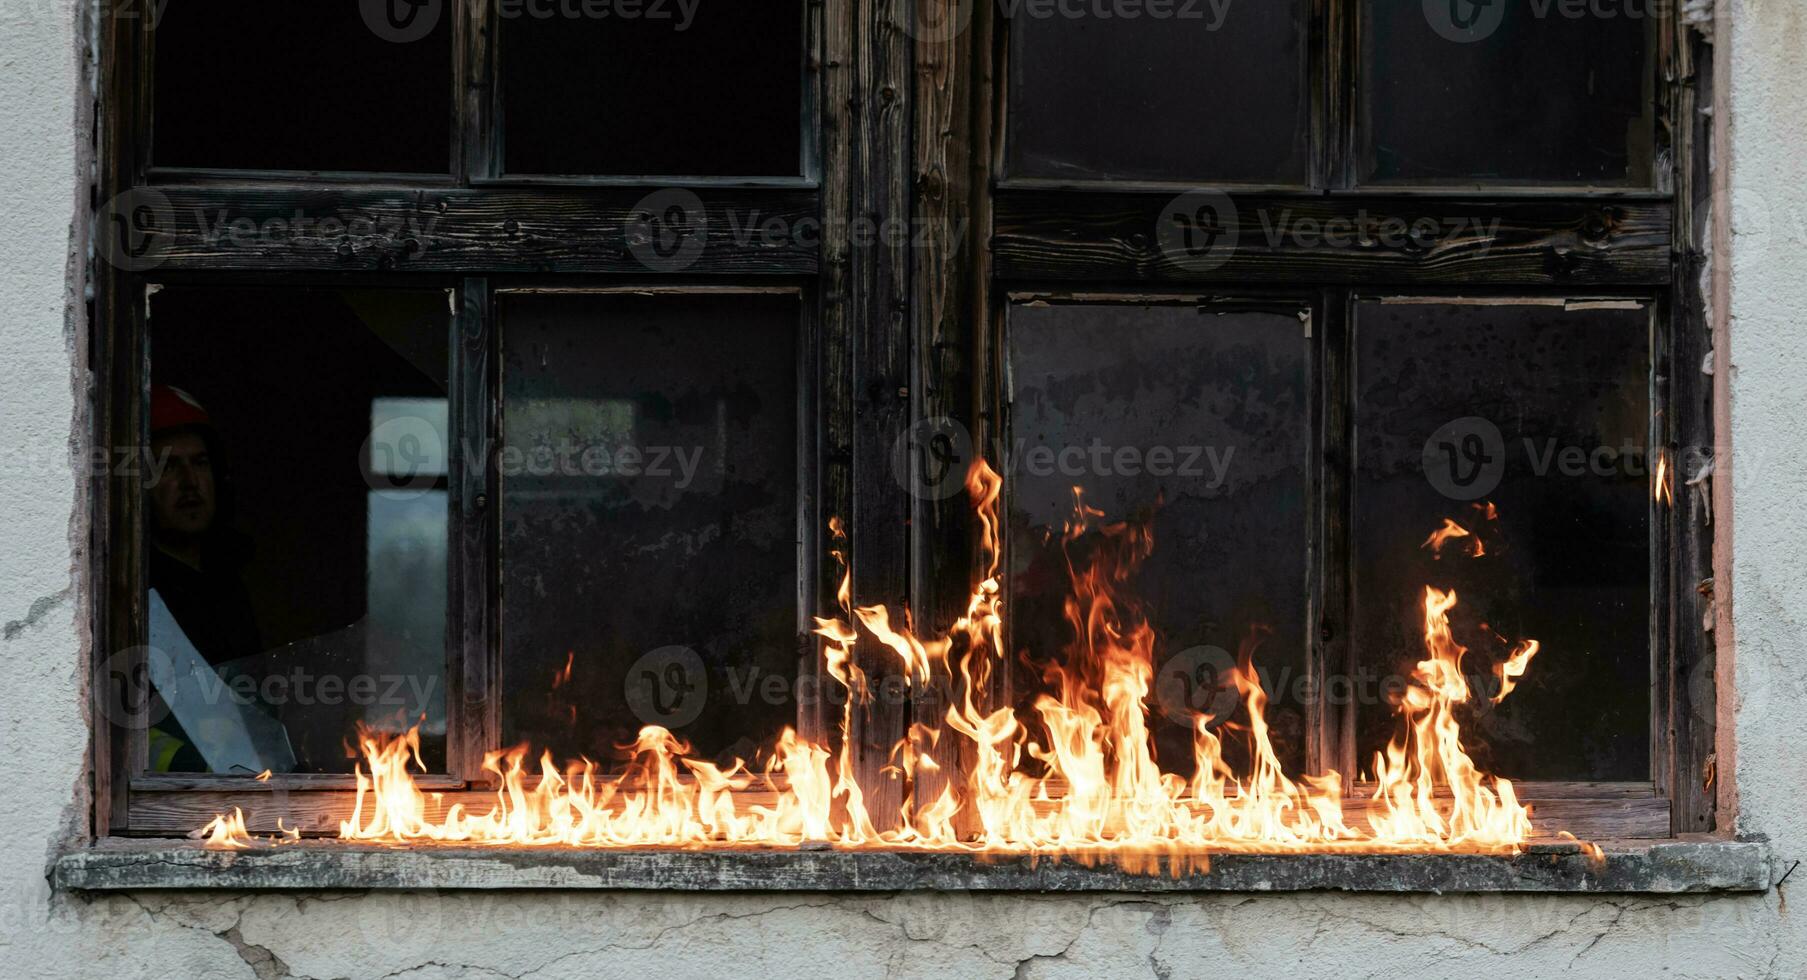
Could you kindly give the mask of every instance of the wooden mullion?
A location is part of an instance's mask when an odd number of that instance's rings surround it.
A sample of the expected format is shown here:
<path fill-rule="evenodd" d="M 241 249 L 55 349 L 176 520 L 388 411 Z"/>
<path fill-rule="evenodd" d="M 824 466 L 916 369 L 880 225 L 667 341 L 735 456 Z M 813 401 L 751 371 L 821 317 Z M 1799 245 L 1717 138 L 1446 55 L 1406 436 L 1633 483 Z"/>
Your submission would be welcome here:
<path fill-rule="evenodd" d="M 117 134 L 126 141 L 123 160 L 128 166 L 120 174 L 124 181 L 120 189 L 144 182 L 154 162 L 153 128 L 155 49 L 157 33 L 152 28 L 148 7 L 155 0 L 124 0 L 136 16 L 131 18 L 103 17 L 103 29 L 126 45 L 118 52 L 123 58 L 114 65 L 122 70 L 118 76 L 107 80 L 115 99 L 108 103 L 115 113 L 125 113 Z M 126 83 L 123 91 L 119 91 L 120 83 Z"/>
<path fill-rule="evenodd" d="M 823 415 L 819 521 L 835 518 L 845 522 L 852 514 L 853 379 L 851 249 L 845 230 L 852 201 L 856 30 L 852 3 L 813 4 L 822 25 L 821 79 L 823 124 L 821 150 L 823 189 L 819 204 L 824 230 L 821 260 L 820 310 L 822 349 L 819 373 Z M 821 617 L 844 617 L 836 599 L 839 585 L 846 571 L 843 564 L 818 554 L 817 604 Z M 840 733 L 838 714 L 820 703 L 815 710 L 819 731 L 835 733 L 837 752 L 851 752 L 856 732 Z M 829 539 L 821 552 L 836 551 L 846 561 L 852 543 L 843 536 Z M 816 649 L 816 676 L 828 677 L 821 643 Z"/>
<path fill-rule="evenodd" d="M 453 174 L 465 182 L 499 174 L 501 131 L 497 76 L 496 25 L 497 5 L 487 0 L 458 0 L 454 24 L 455 43 L 453 153 Z"/>
<path fill-rule="evenodd" d="M 814 633 L 813 617 L 833 618 L 840 615 L 834 604 L 834 587 L 841 568 L 827 555 L 827 524 L 832 507 L 826 500 L 830 416 L 835 414 L 825 393 L 825 361 L 828 348 L 820 289 L 811 289 L 802 297 L 797 372 L 799 378 L 797 432 L 799 455 L 797 514 L 798 569 L 797 592 L 798 631 L 797 690 L 810 695 L 797 698 L 797 729 L 802 738 L 821 746 L 835 743 L 827 696 L 834 683 L 827 674 L 820 638 Z"/>
<path fill-rule="evenodd" d="M 482 779 L 483 753 L 500 745 L 500 685 L 497 635 L 499 588 L 494 455 L 497 444 L 495 369 L 498 331 L 494 329 L 492 294 L 487 279 L 467 279 L 456 295 L 456 313 L 451 324 L 450 457 L 451 506 L 447 675 L 449 680 L 447 765 L 449 772 L 471 780 Z"/>
<path fill-rule="evenodd" d="M 991 5 L 977 4 L 963 30 L 922 32 L 916 42 L 914 180 L 918 193 L 914 213 L 924 248 L 913 268 L 911 399 L 911 425 L 937 420 L 932 431 L 945 431 L 945 419 L 966 433 L 969 446 L 975 446 L 976 355 L 984 318 L 973 314 L 984 293 L 983 242 L 974 215 L 984 209 L 990 168 L 991 134 L 977 127 L 990 93 L 980 67 L 989 50 Z M 944 635 L 965 610 L 978 574 L 970 500 L 959 489 L 972 454 L 951 461 L 922 459 L 920 446 L 911 445 L 909 484 L 912 489 L 911 591 L 918 630 L 937 636 Z M 951 673 L 912 693 L 912 722 L 937 735 L 943 745 L 964 746 L 963 740 L 947 736 L 944 714 L 957 695 Z M 963 12 L 961 0 L 912 0 L 918 24 L 957 24 Z M 952 772 L 919 771 L 912 792 L 918 805 L 941 797 Z M 947 465 L 931 486 L 923 465 Z M 960 770 L 971 766 L 974 760 L 967 758 L 952 760 Z"/>
<path fill-rule="evenodd" d="M 1358 85 L 1361 44 L 1358 0 L 1322 0 L 1326 7 L 1326 25 L 1328 56 L 1327 82 L 1330 89 L 1330 119 L 1327 124 L 1329 147 L 1331 186 L 1341 189 L 1354 188 L 1359 182 L 1361 144 L 1359 130 L 1360 95 Z"/>
<path fill-rule="evenodd" d="M 852 352 L 853 386 L 851 552 L 855 604 L 885 606 L 901 617 L 909 605 L 909 499 L 893 474 L 892 455 L 907 426 L 911 398 L 910 235 L 864 234 L 848 244 L 847 306 Z M 855 222 L 879 232 L 908 226 L 911 214 L 909 174 L 914 50 L 904 26 L 912 0 L 858 0 L 853 5 L 854 70 L 848 215 Z M 853 754 L 867 807 L 880 830 L 896 826 L 906 787 L 890 765 L 893 746 L 904 736 L 910 710 L 896 695 L 902 688 L 898 657 L 866 633 L 855 648 L 855 660 L 867 676 L 873 695 L 859 710 Z"/>
<path fill-rule="evenodd" d="M 1309 0 L 1308 58 L 1307 87 L 1312 106 L 1309 130 L 1310 186 L 1315 189 L 1343 186 L 1340 173 L 1343 143 L 1337 123 L 1345 117 L 1343 95 L 1339 83 L 1346 57 L 1340 33 L 1341 19 L 1338 0 Z"/>
<path fill-rule="evenodd" d="M 1314 363 L 1318 364 L 1314 429 L 1318 522 L 1313 554 L 1316 622 L 1308 624 L 1309 663 L 1318 693 L 1307 713 L 1308 769 L 1319 773 L 1335 769 L 1347 782 L 1356 778 L 1355 737 L 1355 705 L 1352 698 L 1340 705 L 1328 702 L 1338 677 L 1347 686 L 1356 675 L 1350 606 L 1352 487 L 1354 457 L 1352 398 L 1354 338 L 1349 294 L 1339 290 L 1323 290 L 1318 299 Z"/>
<path fill-rule="evenodd" d="M 830 517 L 851 513 L 846 464 L 850 442 L 850 401 L 844 368 L 848 356 L 844 302 L 845 242 L 836 240 L 830 219 L 845 214 L 847 142 L 845 112 L 834 107 L 845 105 L 849 78 L 841 14 L 816 1 L 804 5 L 807 44 L 804 62 L 807 98 L 805 146 L 806 174 L 822 186 L 817 212 L 824 224 L 820 273 L 803 304 L 804 323 L 798 377 L 805 391 L 800 392 L 799 444 L 808 456 L 799 484 L 799 579 L 800 610 L 799 689 L 814 695 L 798 699 L 798 731 L 803 738 L 820 745 L 835 745 L 838 738 L 828 696 L 833 684 L 827 673 L 822 641 L 814 635 L 812 617 L 837 618 L 836 588 L 843 569 L 827 553 L 836 546 L 826 529 Z M 837 47 L 830 50 L 831 31 Z"/>
<path fill-rule="evenodd" d="M 993 456 L 1003 452 L 1010 434 L 1006 335 L 1008 299 L 998 280 L 992 243 L 995 232 L 996 187 L 1004 170 L 1010 50 L 1008 19 L 998 15 L 994 5 L 979 4 L 974 17 L 978 77 L 982 79 L 982 89 L 975 93 L 974 135 L 987 142 L 974 147 L 973 166 L 984 169 L 973 176 L 973 237 L 978 275 L 967 312 L 974 326 L 974 365 L 971 372 L 974 445 Z M 1007 594 L 1000 662 L 981 706 L 991 708 L 1015 702 L 1011 625 Z M 1006 573 L 1012 567 L 1007 515 L 1011 485 L 1007 480 L 1001 500 L 998 567 Z M 968 750 L 962 764 L 970 766 L 976 758 L 976 750 Z M 977 821 L 969 812 L 960 818 L 968 826 Z M 993 459 L 991 464 L 1003 469 L 1003 459 Z M 975 574 L 981 556 L 975 555 Z"/>

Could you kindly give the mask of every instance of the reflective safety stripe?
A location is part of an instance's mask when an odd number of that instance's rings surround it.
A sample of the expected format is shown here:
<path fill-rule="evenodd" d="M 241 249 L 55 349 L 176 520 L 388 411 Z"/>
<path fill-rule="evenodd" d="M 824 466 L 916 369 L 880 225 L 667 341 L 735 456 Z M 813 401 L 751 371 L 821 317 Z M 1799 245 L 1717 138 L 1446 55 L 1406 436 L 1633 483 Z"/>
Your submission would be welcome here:
<path fill-rule="evenodd" d="M 185 742 L 157 728 L 151 728 L 148 733 L 149 769 L 154 772 L 169 772 L 176 756 L 185 746 Z"/>

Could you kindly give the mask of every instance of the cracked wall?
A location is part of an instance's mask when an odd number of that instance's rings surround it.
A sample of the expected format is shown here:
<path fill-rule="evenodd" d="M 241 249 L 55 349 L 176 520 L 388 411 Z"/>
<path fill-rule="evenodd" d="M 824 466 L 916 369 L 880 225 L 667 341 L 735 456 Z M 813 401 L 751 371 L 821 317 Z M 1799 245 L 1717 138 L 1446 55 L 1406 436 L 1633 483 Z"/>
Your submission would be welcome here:
<path fill-rule="evenodd" d="M 71 0 L 0 1 L 0 137 L 6 234 L 0 237 L 0 486 L 6 533 L 0 552 L 0 748 L 8 769 L 0 822 L 0 976 L 149 978 L 436 977 L 788 976 L 832 970 L 836 976 L 1036 977 L 1274 975 L 1547 977 L 1567 970 L 1602 977 L 1801 976 L 1807 936 L 1785 906 L 1788 884 L 1762 896 L 1680 898 L 1547 896 L 1007 896 L 959 893 L 897 896 L 445 893 L 234 896 L 164 893 L 86 898 L 51 894 L 43 876 L 52 851 L 85 826 L 87 725 L 81 674 L 88 598 L 78 587 L 84 508 L 68 455 L 82 423 L 81 308 L 90 88 L 85 41 Z M 1743 833 L 1770 837 L 1783 870 L 1807 854 L 1802 785 L 1807 785 L 1807 659 L 1800 652 L 1807 625 L 1807 472 L 1797 440 L 1807 359 L 1795 337 L 1806 305 L 1807 129 L 1798 123 L 1807 92 L 1807 8 L 1795 0 L 1746 0 L 1733 11 L 1732 429 L 1735 441 L 1737 697 L 1729 707 Z"/>

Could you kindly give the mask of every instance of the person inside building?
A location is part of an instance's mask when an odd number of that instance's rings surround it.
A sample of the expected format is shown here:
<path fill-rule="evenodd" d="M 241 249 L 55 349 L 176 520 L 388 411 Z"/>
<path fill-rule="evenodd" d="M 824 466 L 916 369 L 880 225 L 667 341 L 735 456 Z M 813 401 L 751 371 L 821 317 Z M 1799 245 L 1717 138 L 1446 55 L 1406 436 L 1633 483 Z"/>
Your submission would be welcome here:
<path fill-rule="evenodd" d="M 232 484 L 225 451 L 209 414 L 193 396 L 173 386 L 153 385 L 150 412 L 150 473 L 147 514 L 149 583 L 200 656 L 213 668 L 263 651 L 255 610 L 240 575 L 252 552 L 250 540 L 232 527 L 231 518 Z M 207 772 L 207 762 L 171 712 L 149 732 L 152 771 Z"/>

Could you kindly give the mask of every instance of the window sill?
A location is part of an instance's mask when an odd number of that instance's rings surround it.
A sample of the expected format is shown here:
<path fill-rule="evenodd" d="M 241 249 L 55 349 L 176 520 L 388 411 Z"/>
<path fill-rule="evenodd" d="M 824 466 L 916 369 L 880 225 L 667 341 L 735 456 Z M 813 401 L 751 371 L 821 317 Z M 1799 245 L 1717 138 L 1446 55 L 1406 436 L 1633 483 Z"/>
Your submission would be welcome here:
<path fill-rule="evenodd" d="M 58 889 L 85 891 L 188 889 L 265 890 L 474 890 L 513 889 L 724 891 L 898 891 L 915 890 L 1177 892 L 1195 891 L 1266 892 L 1329 890 L 1384 892 L 1694 893 L 1767 891 L 1773 878 L 1768 845 L 1703 837 L 1668 841 L 1605 842 L 1605 864 L 1597 866 L 1573 844 L 1538 844 L 1517 857 L 1438 854 L 1212 854 L 1209 869 L 1177 876 L 1130 874 L 1110 863 L 1088 868 L 1075 859 L 982 858 L 974 855 L 893 851 L 782 850 L 568 850 L 478 847 L 385 847 L 322 841 L 240 851 L 211 850 L 167 840 L 110 840 L 63 852 L 49 876 Z"/>

